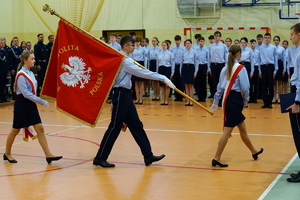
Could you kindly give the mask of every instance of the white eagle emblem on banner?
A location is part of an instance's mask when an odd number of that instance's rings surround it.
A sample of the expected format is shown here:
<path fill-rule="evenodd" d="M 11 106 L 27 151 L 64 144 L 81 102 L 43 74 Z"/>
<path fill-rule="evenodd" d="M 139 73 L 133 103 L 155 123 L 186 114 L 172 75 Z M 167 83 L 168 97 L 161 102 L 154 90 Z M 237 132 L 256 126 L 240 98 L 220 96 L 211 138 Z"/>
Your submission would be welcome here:
<path fill-rule="evenodd" d="M 83 61 L 83 59 L 76 56 L 73 57 L 69 57 L 69 62 L 70 66 L 66 65 L 67 64 L 62 64 L 62 68 L 63 68 L 66 70 L 68 70 L 68 72 L 65 72 L 60 75 L 60 80 L 61 78 L 62 83 L 68 86 L 76 87 L 77 84 L 80 83 L 80 88 L 84 88 L 85 87 L 84 85 L 90 80 L 90 76 L 92 76 L 88 73 L 92 70 L 91 69 L 90 67 L 85 71 L 84 72 L 86 64 Z"/>

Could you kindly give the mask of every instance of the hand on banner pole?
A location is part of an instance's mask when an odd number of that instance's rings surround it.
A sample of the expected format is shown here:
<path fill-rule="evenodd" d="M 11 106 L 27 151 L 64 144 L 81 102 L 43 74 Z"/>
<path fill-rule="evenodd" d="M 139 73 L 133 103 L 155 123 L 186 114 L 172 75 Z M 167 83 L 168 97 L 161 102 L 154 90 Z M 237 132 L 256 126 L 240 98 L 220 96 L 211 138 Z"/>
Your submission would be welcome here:
<path fill-rule="evenodd" d="M 44 106 L 49 107 L 49 102 L 47 101 L 46 100 Z"/>
<path fill-rule="evenodd" d="M 171 80 L 166 77 L 164 79 L 164 83 L 169 87 L 173 89 L 175 88 L 175 86 L 172 82 Z"/>
<path fill-rule="evenodd" d="M 218 109 L 218 105 L 212 104 L 211 108 L 210 106 L 210 111 L 213 112 Z"/>

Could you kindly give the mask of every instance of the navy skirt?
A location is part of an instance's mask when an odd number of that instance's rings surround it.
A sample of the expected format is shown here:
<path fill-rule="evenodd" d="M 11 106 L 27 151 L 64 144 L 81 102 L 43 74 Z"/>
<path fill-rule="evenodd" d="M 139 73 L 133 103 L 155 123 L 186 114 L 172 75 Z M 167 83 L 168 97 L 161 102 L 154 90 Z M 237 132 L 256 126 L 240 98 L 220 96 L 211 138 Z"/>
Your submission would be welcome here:
<path fill-rule="evenodd" d="M 156 65 L 156 60 L 151 60 L 150 59 L 149 70 L 153 72 L 157 72 Z"/>
<path fill-rule="evenodd" d="M 13 126 L 13 128 L 18 129 L 24 128 L 33 125 L 41 123 L 41 119 L 38 112 L 36 103 L 35 103 L 30 100 L 26 98 L 21 94 L 16 98 L 14 106 Z"/>
<path fill-rule="evenodd" d="M 278 68 L 275 78 L 275 80 L 280 81 L 288 81 L 288 76 L 286 72 L 284 76 L 282 76 L 283 70 L 283 61 L 279 60 L 278 61 Z"/>
<path fill-rule="evenodd" d="M 242 112 L 244 105 L 244 104 L 241 92 L 237 92 L 232 90 L 229 94 L 226 101 L 226 111 L 224 127 L 234 127 L 238 125 L 246 119 Z"/>
<path fill-rule="evenodd" d="M 131 80 L 134 81 L 144 81 L 145 79 L 140 77 L 134 76 L 136 75 L 132 75 Z M 144 66 L 144 61 L 135 61 L 137 62 L 143 66 Z"/>
<path fill-rule="evenodd" d="M 160 66 L 158 69 L 158 73 L 164 75 L 168 78 L 170 78 L 171 74 L 171 67 Z M 166 84 L 164 84 L 164 83 L 160 81 L 159 84 L 161 86 L 166 86 Z"/>
<path fill-rule="evenodd" d="M 194 64 L 183 64 L 181 71 L 181 76 L 183 84 L 194 84 L 194 80 L 195 80 L 194 78 L 195 68 Z"/>

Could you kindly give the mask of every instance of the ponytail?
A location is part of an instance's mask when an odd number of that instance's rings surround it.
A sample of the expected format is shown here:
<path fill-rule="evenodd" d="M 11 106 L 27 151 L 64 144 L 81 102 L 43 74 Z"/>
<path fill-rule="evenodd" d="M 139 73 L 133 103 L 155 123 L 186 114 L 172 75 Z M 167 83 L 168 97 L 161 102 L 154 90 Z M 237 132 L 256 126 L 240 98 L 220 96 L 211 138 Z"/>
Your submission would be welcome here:
<path fill-rule="evenodd" d="M 234 62 L 234 58 L 232 54 L 232 52 L 230 52 L 228 56 L 227 71 L 227 80 L 231 80 L 230 79 L 232 73 L 232 70 Z"/>
<path fill-rule="evenodd" d="M 229 50 L 228 58 L 227 67 L 227 80 L 230 80 L 232 72 L 232 67 L 233 69 L 234 62 L 236 58 L 236 54 L 239 52 L 241 52 L 241 47 L 238 45 L 232 45 Z"/>

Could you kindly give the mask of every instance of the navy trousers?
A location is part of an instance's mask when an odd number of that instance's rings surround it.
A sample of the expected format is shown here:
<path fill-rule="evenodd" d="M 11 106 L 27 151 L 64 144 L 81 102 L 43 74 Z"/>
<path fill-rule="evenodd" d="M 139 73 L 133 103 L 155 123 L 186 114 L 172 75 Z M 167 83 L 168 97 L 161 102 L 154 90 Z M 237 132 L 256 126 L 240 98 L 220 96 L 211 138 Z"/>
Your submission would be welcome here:
<path fill-rule="evenodd" d="M 112 112 L 111 121 L 107 130 L 106 131 L 100 144 L 100 147 L 97 154 L 95 158 L 103 160 L 107 160 L 107 159 L 118 136 L 121 130 L 123 122 L 126 123 L 131 133 L 141 150 L 142 154 L 145 158 L 150 158 L 153 154 L 151 150 L 151 146 L 147 136 L 143 128 L 143 125 L 138 116 L 138 114 L 133 102 L 129 89 L 121 88 L 113 89 L 112 101 L 113 107 Z"/>
<path fill-rule="evenodd" d="M 173 78 L 173 82 L 177 89 L 180 89 L 178 90 L 183 91 L 183 84 L 181 80 L 180 71 L 180 65 L 178 64 L 179 65 L 175 65 L 175 69 L 174 74 L 172 80 Z M 181 95 L 175 91 L 175 95 L 176 99 L 182 99 L 182 95 Z"/>
<path fill-rule="evenodd" d="M 274 95 L 274 78 L 273 80 L 274 68 L 275 68 L 273 64 L 269 64 L 267 65 L 261 65 L 262 81 L 262 95 L 263 101 L 265 105 L 270 105 L 272 104 L 272 100 Z"/>

